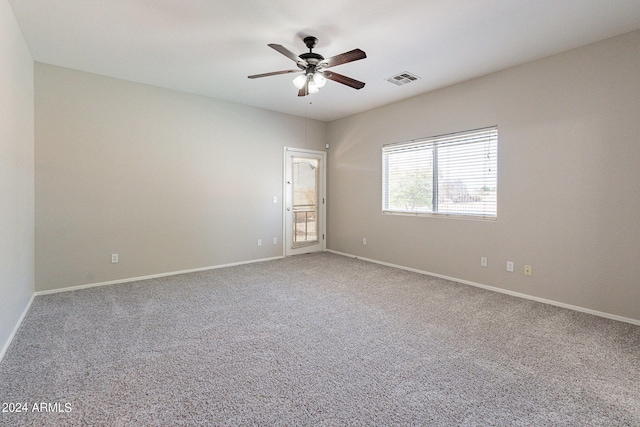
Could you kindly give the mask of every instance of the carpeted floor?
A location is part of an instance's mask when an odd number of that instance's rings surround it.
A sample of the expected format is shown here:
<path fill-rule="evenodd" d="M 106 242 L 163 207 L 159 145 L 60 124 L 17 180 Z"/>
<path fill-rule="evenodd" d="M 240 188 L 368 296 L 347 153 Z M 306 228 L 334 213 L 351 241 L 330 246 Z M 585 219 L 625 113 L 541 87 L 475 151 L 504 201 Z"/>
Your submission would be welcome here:
<path fill-rule="evenodd" d="M 640 327 L 328 253 L 320 253 L 177 276 L 36 297 L 0 367 L 0 401 L 7 410 L 26 403 L 27 412 L 1 412 L 1 425 L 177 426 L 182 425 L 339 426 L 447 425 L 456 426 L 640 426 Z"/>

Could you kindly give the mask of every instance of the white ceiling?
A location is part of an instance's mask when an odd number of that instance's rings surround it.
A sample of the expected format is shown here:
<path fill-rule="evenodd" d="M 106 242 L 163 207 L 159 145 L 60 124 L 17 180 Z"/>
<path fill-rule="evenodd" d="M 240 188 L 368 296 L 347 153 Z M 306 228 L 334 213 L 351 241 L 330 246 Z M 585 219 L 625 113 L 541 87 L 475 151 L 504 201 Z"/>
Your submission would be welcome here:
<path fill-rule="evenodd" d="M 321 1 L 289 0 L 9 0 L 35 61 L 51 64 L 297 115 L 329 121 L 634 30 L 640 28 L 640 0 L 327 0 Z M 367 53 L 367 59 L 338 66 L 331 70 L 367 82 L 360 91 L 331 81 L 317 94 L 299 98 L 292 82 L 293 74 L 250 80 L 247 75 L 296 68 L 292 61 L 267 46 L 269 42 L 280 44 L 297 54 L 307 51 L 301 39 L 307 35 L 315 36 L 320 40 L 314 51 L 328 57 L 359 47 Z M 395 86 L 384 79 L 407 70 L 422 79 L 404 86 Z"/>

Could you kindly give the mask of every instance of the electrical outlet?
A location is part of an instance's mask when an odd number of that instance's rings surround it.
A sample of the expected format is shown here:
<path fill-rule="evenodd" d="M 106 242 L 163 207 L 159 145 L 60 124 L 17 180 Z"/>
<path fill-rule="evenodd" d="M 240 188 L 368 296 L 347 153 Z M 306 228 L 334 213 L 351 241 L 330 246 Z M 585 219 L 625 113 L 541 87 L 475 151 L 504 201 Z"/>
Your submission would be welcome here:
<path fill-rule="evenodd" d="M 262 246 L 262 239 L 258 239 L 257 241 L 257 245 L 260 246 Z"/>
<path fill-rule="evenodd" d="M 118 254 L 111 254 L 111 263 L 117 263 L 119 262 L 119 258 Z"/>
<path fill-rule="evenodd" d="M 488 266 L 488 262 L 487 257 L 481 257 L 481 265 L 482 267 L 486 267 Z"/>
<path fill-rule="evenodd" d="M 527 276 L 532 276 L 532 267 L 529 265 L 525 265 L 524 268 L 524 275 Z"/>
<path fill-rule="evenodd" d="M 514 263 L 512 262 L 507 262 L 507 271 L 510 272 L 514 272 Z"/>
<path fill-rule="evenodd" d="M 275 237 L 273 239 L 273 245 L 277 245 L 278 243 L 278 239 L 279 238 Z"/>
<path fill-rule="evenodd" d="M 362 244 L 365 245 L 367 245 L 367 239 L 365 238 L 362 239 Z"/>

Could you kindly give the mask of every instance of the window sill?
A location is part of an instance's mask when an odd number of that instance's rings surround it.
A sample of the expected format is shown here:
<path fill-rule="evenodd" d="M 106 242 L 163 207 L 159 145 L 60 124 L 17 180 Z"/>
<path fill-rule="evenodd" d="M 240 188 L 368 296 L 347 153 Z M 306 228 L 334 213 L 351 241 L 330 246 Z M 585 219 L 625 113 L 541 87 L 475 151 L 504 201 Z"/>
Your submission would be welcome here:
<path fill-rule="evenodd" d="M 383 210 L 382 213 L 386 215 L 410 216 L 417 217 L 429 217 L 443 219 L 473 220 L 478 221 L 484 221 L 493 222 L 497 221 L 497 216 L 489 216 L 466 214 L 433 213 L 422 212 L 398 211 L 391 211 Z"/>

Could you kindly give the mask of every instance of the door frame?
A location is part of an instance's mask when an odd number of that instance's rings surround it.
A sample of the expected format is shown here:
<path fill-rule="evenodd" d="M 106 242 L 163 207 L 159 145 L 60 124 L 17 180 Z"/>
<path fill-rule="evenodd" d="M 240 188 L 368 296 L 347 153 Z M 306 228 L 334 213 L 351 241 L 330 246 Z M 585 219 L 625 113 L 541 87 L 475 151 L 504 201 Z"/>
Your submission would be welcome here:
<path fill-rule="evenodd" d="M 283 227 L 282 231 L 283 239 L 283 256 L 288 256 L 305 253 L 325 251 L 326 249 L 326 152 L 322 151 L 289 147 L 284 146 L 283 159 L 283 209 L 282 213 L 283 221 Z M 319 243 L 294 249 L 291 246 L 292 230 L 289 226 L 288 213 L 292 213 L 287 209 L 292 209 L 292 186 L 287 182 L 288 170 L 288 157 L 298 155 L 302 157 L 309 155 L 319 157 L 320 171 L 318 181 L 319 186 L 318 191 L 319 205 L 317 222 Z"/>

